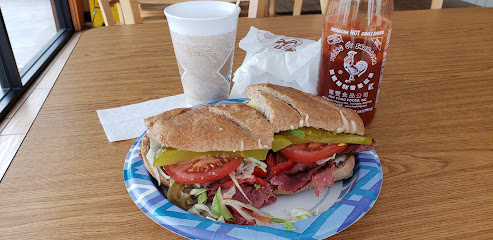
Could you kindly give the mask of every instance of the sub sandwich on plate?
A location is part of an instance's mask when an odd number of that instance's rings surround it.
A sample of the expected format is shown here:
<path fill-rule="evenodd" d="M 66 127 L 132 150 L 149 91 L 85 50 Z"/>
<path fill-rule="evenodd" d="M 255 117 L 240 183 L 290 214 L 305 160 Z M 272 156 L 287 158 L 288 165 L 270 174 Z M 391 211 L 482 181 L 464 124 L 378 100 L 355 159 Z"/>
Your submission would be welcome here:
<path fill-rule="evenodd" d="M 276 201 L 276 194 L 292 194 L 313 188 L 317 196 L 323 188 L 330 186 L 336 181 L 351 177 L 355 163 L 354 154 L 373 146 L 372 138 L 364 137 L 364 126 L 358 115 L 352 110 L 340 107 L 322 98 L 290 88 L 267 84 L 249 86 L 246 91 L 251 100 L 244 103 L 205 105 L 192 109 L 186 108 L 174 109 L 144 120 L 148 130 L 142 141 L 140 154 L 148 171 L 160 184 L 168 186 L 167 197 L 169 201 L 191 213 L 217 221 L 246 225 L 266 225 L 283 221 L 290 230 L 289 220 L 300 219 L 300 212 L 295 213 L 298 217 L 291 219 L 278 219 L 258 209 Z M 311 216 L 309 213 L 301 211 L 302 218 Z"/>

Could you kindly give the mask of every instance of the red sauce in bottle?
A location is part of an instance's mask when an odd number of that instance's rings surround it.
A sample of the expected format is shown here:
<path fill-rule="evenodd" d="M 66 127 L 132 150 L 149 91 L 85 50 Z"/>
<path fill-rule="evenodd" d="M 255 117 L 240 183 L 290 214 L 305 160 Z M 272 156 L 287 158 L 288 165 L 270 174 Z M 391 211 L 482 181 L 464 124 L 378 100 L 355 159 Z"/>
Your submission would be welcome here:
<path fill-rule="evenodd" d="M 317 94 L 339 105 L 355 110 L 362 119 L 365 126 L 372 121 L 375 115 L 383 72 L 389 41 L 391 30 L 390 20 L 386 19 L 379 15 L 373 15 L 371 22 L 363 21 L 368 25 L 362 26 L 358 20 L 351 21 L 347 24 L 343 24 L 346 18 L 342 15 L 332 14 L 328 8 L 328 14 L 324 20 L 324 25 L 322 39 L 322 51 L 320 63 Z M 364 16 L 358 16 L 358 19 L 365 19 Z M 331 12 L 339 10 L 336 9 Z"/>

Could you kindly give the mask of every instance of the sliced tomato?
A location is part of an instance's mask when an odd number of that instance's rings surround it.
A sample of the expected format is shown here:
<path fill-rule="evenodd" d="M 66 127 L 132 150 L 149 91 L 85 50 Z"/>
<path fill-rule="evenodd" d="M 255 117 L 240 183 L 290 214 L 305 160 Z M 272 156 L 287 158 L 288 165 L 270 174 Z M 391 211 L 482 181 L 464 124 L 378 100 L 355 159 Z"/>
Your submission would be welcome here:
<path fill-rule="evenodd" d="M 259 220 L 263 222 L 271 224 L 273 222 L 267 217 L 259 215 L 248 209 L 244 209 L 248 212 L 248 214 L 251 216 L 257 220 L 255 221 Z"/>
<path fill-rule="evenodd" d="M 187 184 L 202 183 L 220 179 L 227 176 L 230 173 L 237 169 L 241 163 L 243 159 L 242 157 L 237 157 L 233 158 L 211 158 L 201 159 L 169 165 L 163 166 L 167 174 L 178 183 Z"/>
<path fill-rule="evenodd" d="M 245 183 L 251 185 L 257 183 L 261 186 L 266 186 L 269 184 L 266 181 L 258 177 L 253 177 L 255 178 L 239 179 L 238 178 L 238 183 L 241 184 Z M 224 190 L 225 189 L 235 186 L 234 182 L 230 179 L 226 180 L 221 186 Z"/>
<path fill-rule="evenodd" d="M 255 177 L 255 181 L 261 186 L 267 186 L 268 184 L 268 182 L 261 178 L 257 177 Z"/>
<path fill-rule="evenodd" d="M 269 169 L 275 166 L 276 164 L 276 162 L 272 153 L 270 154 L 268 154 L 266 158 L 266 160 L 268 167 L 267 169 Z"/>
<path fill-rule="evenodd" d="M 277 175 L 291 168 L 296 163 L 290 159 L 288 159 L 288 161 L 284 163 L 282 163 L 271 168 L 272 172 L 273 175 Z"/>
<path fill-rule="evenodd" d="M 245 183 L 251 185 L 253 185 L 255 183 L 255 179 L 253 178 L 249 178 L 245 179 L 240 180 L 242 181 L 239 180 L 240 185 L 241 183 Z"/>
<path fill-rule="evenodd" d="M 261 168 L 255 167 L 253 174 L 254 176 L 261 177 L 265 177 L 267 175 L 267 171 L 263 171 Z"/>
<path fill-rule="evenodd" d="M 230 179 L 229 179 L 220 186 L 224 189 L 225 189 L 229 188 L 233 186 L 234 186 L 234 182 Z"/>
<path fill-rule="evenodd" d="M 291 168 L 296 162 L 295 162 L 288 158 L 287 161 L 283 162 L 284 163 L 277 164 L 277 162 L 274 158 L 273 154 L 269 154 L 267 157 L 267 163 L 269 171 L 274 175 L 277 175 Z M 278 157 L 280 157 L 279 154 Z"/>
<path fill-rule="evenodd" d="M 347 148 L 348 144 L 335 144 L 313 143 L 304 143 L 300 144 L 294 144 L 284 148 L 279 151 L 283 156 L 287 158 L 296 162 L 303 163 L 310 163 L 327 158 L 337 153 L 341 152 Z"/>

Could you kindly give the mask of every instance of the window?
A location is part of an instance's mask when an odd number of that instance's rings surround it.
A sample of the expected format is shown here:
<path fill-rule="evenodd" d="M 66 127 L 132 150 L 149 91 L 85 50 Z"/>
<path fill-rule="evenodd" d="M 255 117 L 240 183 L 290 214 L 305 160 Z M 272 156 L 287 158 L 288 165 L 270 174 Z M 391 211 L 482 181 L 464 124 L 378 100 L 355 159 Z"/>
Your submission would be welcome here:
<path fill-rule="evenodd" d="M 0 94 L 0 98 L 1 98 L 6 95 L 7 91 L 11 88 L 10 87 L 7 77 L 3 73 L 0 77 L 0 90 L 1 88 Z"/>
<path fill-rule="evenodd" d="M 73 33 L 73 29 L 72 25 L 67 1 L 61 0 L 0 0 L 0 84 L 1 88 L 0 97 L 0 120 L 2 119 L 25 90 L 41 72 L 47 64 Z"/>

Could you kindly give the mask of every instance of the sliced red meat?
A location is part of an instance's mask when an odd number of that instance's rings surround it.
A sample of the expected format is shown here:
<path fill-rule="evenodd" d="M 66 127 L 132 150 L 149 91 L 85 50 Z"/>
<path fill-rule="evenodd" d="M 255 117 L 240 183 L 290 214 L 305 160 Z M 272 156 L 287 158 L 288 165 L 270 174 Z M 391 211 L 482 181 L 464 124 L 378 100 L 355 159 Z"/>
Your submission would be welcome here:
<path fill-rule="evenodd" d="M 214 181 L 203 183 L 202 182 L 202 186 L 208 190 L 216 190 L 220 187 L 226 182 L 231 179 L 230 178 L 228 175 L 227 177 L 219 179 Z"/>
<path fill-rule="evenodd" d="M 322 189 L 333 185 L 334 181 L 333 172 L 335 168 L 335 164 L 330 164 L 330 166 L 325 168 L 319 172 L 317 173 L 312 177 L 311 182 L 315 189 L 315 193 L 318 198 L 318 196 Z"/>
<path fill-rule="evenodd" d="M 268 205 L 276 201 L 277 199 L 273 193 L 273 187 L 269 186 L 260 188 L 259 189 L 255 189 L 255 187 L 251 185 L 242 184 L 239 186 L 241 186 L 246 195 L 250 200 L 253 207 L 258 208 Z M 233 199 L 240 201 L 246 204 L 250 204 L 250 203 L 237 188 L 236 191 L 233 197 Z"/>
<path fill-rule="evenodd" d="M 285 171 L 286 174 L 291 175 L 295 174 L 299 172 L 306 171 L 317 166 L 319 166 L 315 163 L 296 163 L 294 166 L 289 169 Z"/>
<path fill-rule="evenodd" d="M 277 185 L 277 189 L 284 192 L 289 193 L 293 193 L 299 190 L 308 184 L 312 178 L 312 176 L 322 167 L 318 166 L 307 171 L 297 173 L 292 175 L 288 175 L 284 172 L 271 178 L 270 183 L 275 186 Z"/>
<path fill-rule="evenodd" d="M 208 190 L 207 193 L 207 197 L 208 197 L 207 201 L 212 201 L 215 195 L 216 194 L 218 189 L 213 189 L 215 190 Z M 229 189 L 222 189 L 222 191 L 223 193 L 227 191 Z"/>
<path fill-rule="evenodd" d="M 202 186 L 207 190 L 208 201 L 212 201 L 217 191 L 226 181 L 230 180 L 229 176 L 225 178 L 219 179 L 214 181 L 203 183 L 202 182 Z M 228 189 L 222 189 L 223 194 Z"/>
<path fill-rule="evenodd" d="M 278 165 L 284 163 L 288 161 L 288 159 L 281 154 L 277 154 L 275 155 L 276 161 L 276 165 Z"/>
<path fill-rule="evenodd" d="M 273 187 L 269 185 L 264 187 L 261 187 L 257 189 L 252 185 L 242 183 L 240 185 L 245 193 L 252 203 L 249 202 L 238 189 L 234 186 L 236 189 L 235 193 L 232 198 L 236 200 L 240 201 L 246 204 L 249 204 L 256 208 L 258 208 L 269 205 L 269 204 L 274 203 L 277 199 L 273 193 Z M 208 189 L 207 193 L 209 201 L 212 201 L 219 187 L 213 189 Z M 229 188 L 226 188 L 221 190 L 222 193 L 228 192 Z"/>

